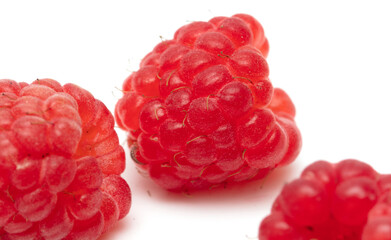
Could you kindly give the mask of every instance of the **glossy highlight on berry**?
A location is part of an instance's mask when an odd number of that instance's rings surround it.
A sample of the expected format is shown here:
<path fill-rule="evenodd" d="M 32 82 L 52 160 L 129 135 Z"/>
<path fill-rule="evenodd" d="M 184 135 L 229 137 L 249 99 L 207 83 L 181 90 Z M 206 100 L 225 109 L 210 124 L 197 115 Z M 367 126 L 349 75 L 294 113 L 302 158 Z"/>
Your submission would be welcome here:
<path fill-rule="evenodd" d="M 51 240 L 96 239 L 113 227 L 115 223 L 126 216 L 130 209 L 131 195 L 129 185 L 119 176 L 125 170 L 125 154 L 114 129 L 114 118 L 104 104 L 95 98 L 87 91 L 73 84 L 60 85 L 57 81 L 50 79 L 38 79 L 30 84 L 3 79 L 0 83 L 0 240 Z"/>
<path fill-rule="evenodd" d="M 294 121 L 295 113 L 294 105 L 288 95 L 281 89 L 273 87 L 269 77 L 269 68 L 266 59 L 270 48 L 262 26 L 255 18 L 246 14 L 237 14 L 231 17 L 216 17 L 206 22 L 198 21 L 183 26 L 176 31 L 172 40 L 161 41 L 141 62 L 140 68 L 129 76 L 123 84 L 124 96 L 117 102 L 115 115 L 118 125 L 128 133 L 128 142 L 139 168 L 148 172 L 149 176 L 159 185 L 171 191 L 189 191 L 213 188 L 233 183 L 244 182 L 263 178 L 271 169 L 291 163 L 298 155 L 301 148 L 301 135 Z"/>

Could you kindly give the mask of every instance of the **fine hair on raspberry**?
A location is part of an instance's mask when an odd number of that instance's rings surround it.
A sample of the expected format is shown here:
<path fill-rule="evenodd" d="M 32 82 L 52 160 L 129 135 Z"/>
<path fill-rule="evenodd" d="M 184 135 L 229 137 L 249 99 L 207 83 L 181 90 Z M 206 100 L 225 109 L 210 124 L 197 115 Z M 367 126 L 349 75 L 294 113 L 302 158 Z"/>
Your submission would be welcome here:
<path fill-rule="evenodd" d="M 139 168 L 147 172 L 152 179 L 163 188 L 173 191 L 187 191 L 212 188 L 264 178 L 272 169 L 291 163 L 299 154 L 301 147 L 301 135 L 294 121 L 295 107 L 288 95 L 281 89 L 273 87 L 269 77 L 269 68 L 266 59 L 269 49 L 269 44 L 261 24 L 252 16 L 244 14 L 237 14 L 231 17 L 216 17 L 206 22 L 199 21 L 188 24 L 180 28 L 175 32 L 173 40 L 164 40 L 141 60 L 140 67 L 125 80 L 122 87 L 124 95 L 117 103 L 115 113 L 116 121 L 120 128 L 128 132 L 128 142 L 134 160 Z"/>

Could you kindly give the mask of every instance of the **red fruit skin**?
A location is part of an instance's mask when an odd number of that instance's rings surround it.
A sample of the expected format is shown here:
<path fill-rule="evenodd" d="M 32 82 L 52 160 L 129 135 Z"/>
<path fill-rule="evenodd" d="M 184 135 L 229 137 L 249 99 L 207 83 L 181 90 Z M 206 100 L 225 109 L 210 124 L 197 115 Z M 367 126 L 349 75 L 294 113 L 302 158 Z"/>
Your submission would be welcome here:
<path fill-rule="evenodd" d="M 218 95 L 218 103 L 223 112 L 227 117 L 231 119 L 235 119 L 239 117 L 243 114 L 248 112 L 252 107 L 254 103 L 252 93 L 249 87 L 245 84 L 238 81 L 233 81 L 233 82 L 226 84 L 220 91 Z"/>
<path fill-rule="evenodd" d="M 118 205 L 114 199 L 109 195 L 105 193 L 102 196 L 102 205 L 100 209 L 100 210 L 103 215 L 104 219 L 104 226 L 103 233 L 107 232 L 109 229 L 113 227 L 118 220 L 119 218 L 119 209 Z"/>
<path fill-rule="evenodd" d="M 119 212 L 118 219 L 122 219 L 123 218 L 129 213 L 131 205 L 131 191 L 128 185 L 124 179 L 117 175 L 109 175 L 103 179 L 103 184 L 102 182 L 101 188 L 103 192 L 108 194 L 109 196 L 113 198 L 118 206 Z"/>
<path fill-rule="evenodd" d="M 261 50 L 263 56 L 266 58 L 268 54 L 269 48 L 268 42 L 264 34 L 264 30 L 261 24 L 253 17 L 249 15 L 245 14 L 235 14 L 233 17 L 239 18 L 245 22 L 251 30 L 253 34 L 254 39 L 253 39 L 255 47 Z"/>
<path fill-rule="evenodd" d="M 351 226 L 355 226 L 364 224 L 366 222 L 368 213 L 371 208 L 376 204 L 378 195 L 379 195 L 378 190 L 376 186 L 376 182 L 372 180 L 365 177 L 357 177 L 340 182 L 336 189 L 332 208 L 333 214 L 337 220 L 343 224 Z M 356 210 L 360 207 L 360 211 Z"/>
<path fill-rule="evenodd" d="M 51 79 L 39 79 L 30 84 L 5 79 L 0 81 L 0 198 L 0 238 L 8 240 L 40 240 L 82 239 L 89 240 L 98 239 L 103 232 L 109 230 L 120 219 L 126 216 L 130 208 L 131 193 L 128 184 L 119 176 L 125 170 L 125 155 L 114 129 L 114 118 L 104 104 L 93 97 L 91 93 L 73 84 L 62 85 Z"/>
<path fill-rule="evenodd" d="M 383 217 L 375 218 L 377 219 L 371 221 L 365 226 L 362 237 L 362 240 L 391 240 L 391 216 L 387 216 L 389 217 Z"/>
<path fill-rule="evenodd" d="M 280 162 L 280 166 L 288 165 L 289 164 L 295 160 L 299 154 L 302 147 L 302 138 L 299 130 L 295 123 L 288 118 L 287 118 L 280 116 L 278 118 L 277 116 L 277 121 L 284 130 L 285 128 L 286 135 L 289 136 L 288 139 L 288 147 L 286 151 L 284 156 Z"/>
<path fill-rule="evenodd" d="M 283 158 L 286 154 L 288 149 L 288 137 L 284 131 L 279 124 L 275 124 L 269 133 L 264 140 L 260 142 L 256 148 L 249 149 L 243 152 L 243 156 L 249 166 L 256 169 L 271 168 L 275 168 Z"/>
<path fill-rule="evenodd" d="M 64 240 L 79 240 L 98 239 L 99 236 L 103 233 L 104 227 L 104 217 L 102 213 L 98 212 L 96 215 L 89 219 L 81 221 L 75 221 L 74 227 L 73 228 L 71 232 Z"/>
<path fill-rule="evenodd" d="M 378 173 L 368 164 L 352 159 L 347 159 L 338 163 L 332 164 L 325 161 L 318 161 L 305 168 L 299 178 L 284 186 L 282 191 L 273 204 L 271 214 L 261 222 L 259 230 L 259 240 L 283 239 L 303 239 L 336 240 L 345 239 L 354 240 L 358 239 L 369 240 L 391 240 L 391 210 L 390 179 L 389 175 L 382 175 Z"/>
<path fill-rule="evenodd" d="M 288 239 L 303 240 L 305 239 L 303 235 L 302 237 L 299 232 L 288 222 L 287 221 L 283 215 L 279 213 L 275 213 L 266 217 L 260 226 L 259 231 L 259 240 L 286 240 Z"/>
<path fill-rule="evenodd" d="M 316 183 L 316 182 L 304 179 L 298 179 L 286 185 L 282 191 L 280 201 L 279 203 L 284 212 L 289 218 L 293 219 L 296 224 L 303 226 L 307 226 L 311 224 L 315 224 L 316 225 L 324 223 L 328 220 L 329 216 L 330 199 L 329 199 L 325 190 L 322 185 Z M 307 211 L 303 211 L 304 208 Z"/>
<path fill-rule="evenodd" d="M 206 134 L 211 132 L 217 129 L 217 127 L 224 123 L 224 119 L 222 115 L 221 111 L 215 98 L 207 97 L 203 97 L 193 100 L 188 109 L 188 113 L 186 118 L 188 126 L 195 132 L 198 132 Z"/>
<path fill-rule="evenodd" d="M 17 211 L 13 205 L 12 201 L 9 197 L 2 193 L 0 196 L 0 214 L 1 212 L 0 219 L 0 226 L 4 226 L 11 218 L 13 216 L 14 216 Z"/>
<path fill-rule="evenodd" d="M 115 113 L 118 126 L 128 132 L 128 142 L 130 148 L 136 147 L 139 158 L 134 161 L 159 185 L 171 191 L 189 191 L 213 188 L 231 183 L 245 182 L 263 178 L 265 169 L 269 170 L 292 163 L 301 150 L 302 141 L 300 133 L 294 121 L 295 108 L 289 96 L 282 89 L 275 89 L 269 79 L 269 68 L 266 58 L 270 49 L 262 25 L 253 17 L 246 14 L 237 14 L 231 17 L 216 17 L 207 22 L 193 22 L 180 28 L 175 32 L 173 40 L 163 41 L 144 57 L 140 64 L 140 68 L 129 76 L 123 83 L 124 96 L 117 102 Z"/>
<path fill-rule="evenodd" d="M 75 221 L 69 214 L 65 208 L 61 206 L 57 206 L 57 210 L 56 208 L 49 217 L 39 223 L 39 227 L 41 235 L 46 239 L 61 239 L 65 237 L 70 233 L 73 228 Z"/>
<path fill-rule="evenodd" d="M 134 74 L 131 83 L 132 89 L 133 89 L 139 93 L 144 95 L 147 96 L 154 96 L 158 94 L 159 88 L 159 80 L 157 77 L 158 71 L 157 73 L 157 68 L 152 65 L 148 65 L 144 67 L 143 67 L 137 72 Z"/>
<path fill-rule="evenodd" d="M 264 79 L 268 79 L 269 71 L 268 65 L 265 58 L 262 55 L 257 49 L 247 47 L 243 47 L 236 50 L 230 58 L 229 64 L 234 76 L 250 79 L 253 83 L 257 83 L 259 81 Z"/>
<path fill-rule="evenodd" d="M 119 113 L 115 115 L 119 118 L 117 118 L 117 122 L 120 122 L 122 126 L 123 126 L 128 130 L 137 130 L 139 126 L 138 119 L 139 118 L 135 119 L 134 116 L 138 116 L 144 103 L 146 102 L 146 99 L 141 95 L 132 92 L 125 94 L 119 101 L 116 106 L 116 112 Z"/>
<path fill-rule="evenodd" d="M 352 159 L 347 159 L 338 163 L 335 167 L 336 177 L 338 182 L 346 181 L 347 180 L 352 178 L 361 177 L 367 177 L 371 179 L 376 180 L 377 179 L 379 174 L 369 165 L 366 163 L 362 162 Z"/>
<path fill-rule="evenodd" d="M 269 103 L 269 108 L 275 113 L 281 115 L 286 115 L 291 118 L 294 118 L 296 114 L 296 110 L 294 105 L 293 104 L 293 103 L 289 97 L 283 90 L 279 88 L 275 88 L 274 90 L 273 97 L 270 104 Z"/>
<path fill-rule="evenodd" d="M 317 182 L 323 186 L 329 196 L 333 196 L 334 195 L 335 187 L 337 183 L 337 179 L 334 167 L 331 163 L 324 161 L 318 161 L 306 167 L 303 171 L 300 177 L 300 178 L 305 179 L 312 181 Z"/>

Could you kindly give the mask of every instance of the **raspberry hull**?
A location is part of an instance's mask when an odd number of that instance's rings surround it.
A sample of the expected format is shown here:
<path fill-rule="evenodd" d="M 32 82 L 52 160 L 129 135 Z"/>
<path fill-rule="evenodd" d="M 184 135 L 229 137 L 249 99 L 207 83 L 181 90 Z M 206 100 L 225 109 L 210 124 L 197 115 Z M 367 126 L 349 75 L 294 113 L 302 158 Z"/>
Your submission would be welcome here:
<path fill-rule="evenodd" d="M 333 164 L 323 161 L 316 162 L 308 166 L 302 173 L 300 177 L 285 186 L 273 205 L 271 214 L 262 221 L 259 230 L 259 240 L 284 240 L 288 239 L 303 240 L 311 239 L 322 240 L 391 240 L 391 175 L 380 175 L 367 164 L 356 160 L 349 159 Z"/>
<path fill-rule="evenodd" d="M 129 76 L 123 84 L 124 96 L 117 102 L 115 114 L 118 125 L 129 133 L 128 141 L 134 159 L 138 166 L 148 172 L 150 177 L 159 185 L 169 190 L 180 191 L 203 189 L 262 178 L 271 170 L 276 167 L 288 164 L 296 158 L 301 148 L 301 136 L 294 122 L 295 110 L 293 103 L 284 91 L 273 87 L 268 77 L 269 73 L 268 65 L 265 58 L 268 54 L 269 46 L 262 27 L 259 22 L 249 15 L 239 14 L 230 17 L 216 17 L 207 22 L 194 22 L 177 29 L 173 40 L 162 41 L 141 61 L 140 69 Z"/>
<path fill-rule="evenodd" d="M 127 214 L 130 208 L 131 196 L 129 185 L 119 176 L 125 168 L 125 156 L 114 129 L 114 118 L 104 104 L 95 98 L 87 91 L 73 84 L 62 85 L 52 79 L 39 79 L 30 84 L 16 82 L 12 80 L 0 80 L 0 236 L 1 240 L 25 240 L 96 239 Z"/>

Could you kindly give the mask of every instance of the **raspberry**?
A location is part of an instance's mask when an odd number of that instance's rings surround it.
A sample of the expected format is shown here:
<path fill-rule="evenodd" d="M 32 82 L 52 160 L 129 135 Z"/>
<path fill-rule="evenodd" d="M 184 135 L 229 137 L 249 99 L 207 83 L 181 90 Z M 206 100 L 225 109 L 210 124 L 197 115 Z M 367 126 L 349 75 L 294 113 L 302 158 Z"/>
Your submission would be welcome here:
<path fill-rule="evenodd" d="M 139 167 L 147 171 L 152 179 L 160 186 L 173 191 L 187 191 L 214 187 L 261 178 L 274 168 L 288 164 L 296 158 L 301 148 L 301 137 L 294 121 L 295 112 L 293 103 L 285 92 L 279 88 L 274 89 L 269 79 L 269 70 L 266 58 L 269 48 L 263 29 L 260 23 L 250 15 L 238 14 L 231 17 L 216 17 L 207 22 L 194 22 L 177 29 L 173 40 L 162 41 L 141 61 L 140 69 L 129 76 L 123 84 L 124 96 L 117 102 L 115 114 L 118 125 L 129 133 L 128 140 L 133 156 L 139 156 L 135 160 Z"/>
<path fill-rule="evenodd" d="M 259 240 L 307 239 L 328 240 L 355 240 L 359 239 L 366 240 L 391 240 L 391 175 L 380 175 L 367 164 L 353 159 L 348 159 L 335 164 L 324 161 L 319 161 L 310 165 L 304 170 L 299 178 L 285 185 L 280 194 L 275 201 L 270 215 L 265 218 L 259 226 Z"/>
<path fill-rule="evenodd" d="M 62 85 L 51 79 L 38 79 L 31 84 L 19 83 L 12 80 L 0 80 L 0 239 L 11 240 L 27 239 L 32 240 L 44 239 L 48 240 L 73 239 L 96 239 L 129 212 L 131 199 L 130 186 L 119 176 L 125 169 L 125 155 L 114 129 L 114 118 L 104 104 L 95 98 L 87 91 L 73 84 Z"/>

